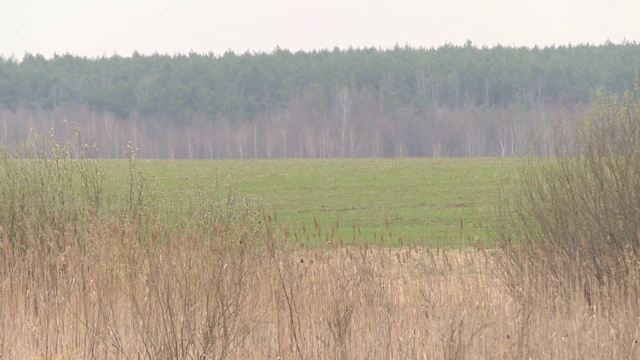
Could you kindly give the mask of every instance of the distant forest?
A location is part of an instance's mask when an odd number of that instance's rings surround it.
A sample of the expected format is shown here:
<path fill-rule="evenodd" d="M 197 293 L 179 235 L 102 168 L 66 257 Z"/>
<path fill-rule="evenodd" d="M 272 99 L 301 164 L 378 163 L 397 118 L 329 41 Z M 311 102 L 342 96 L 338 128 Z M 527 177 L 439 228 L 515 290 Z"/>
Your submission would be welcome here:
<path fill-rule="evenodd" d="M 587 108 L 594 90 L 601 87 L 620 93 L 632 89 L 635 72 L 640 64 L 640 46 L 634 42 L 536 48 L 514 47 L 477 47 L 469 41 L 463 46 L 446 45 L 430 49 L 407 47 L 321 50 L 309 52 L 294 52 L 278 48 L 269 53 L 216 54 L 141 55 L 88 58 L 66 54 L 47 59 L 40 55 L 27 54 L 21 59 L 0 57 L 0 144 L 9 146 L 30 137 L 29 128 L 48 133 L 52 128 L 56 137 L 72 139 L 74 146 L 97 146 L 99 157 L 123 157 L 122 148 L 130 141 L 139 148 L 138 156 L 145 158 L 232 158 L 450 156 L 512 156 L 524 153 L 528 138 L 544 124 L 566 121 Z M 82 130 L 81 137 L 74 135 L 76 126 Z"/>

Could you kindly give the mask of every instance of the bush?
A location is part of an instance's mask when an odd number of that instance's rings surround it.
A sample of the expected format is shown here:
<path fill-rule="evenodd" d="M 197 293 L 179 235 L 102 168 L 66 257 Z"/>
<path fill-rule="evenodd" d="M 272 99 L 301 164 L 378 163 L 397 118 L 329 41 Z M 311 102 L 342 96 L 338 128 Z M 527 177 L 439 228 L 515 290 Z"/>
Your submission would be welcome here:
<path fill-rule="evenodd" d="M 87 158 L 83 148 L 75 149 L 70 141 L 61 142 L 51 133 L 47 135 L 37 134 L 34 130 L 30 141 L 16 148 L 11 154 L 6 147 L 0 149 L 0 225 L 0 232 L 4 231 L 14 248 L 25 250 L 36 245 L 46 247 L 48 252 L 59 252 L 66 246 L 61 243 L 63 238 L 81 242 L 90 215 L 101 210 L 104 180 L 104 172 L 96 160 Z M 42 236 L 45 231 L 52 232 L 54 241 L 47 244 L 41 243 Z M 70 224 L 78 225 L 71 237 L 62 236 L 66 232 L 71 231 Z M 79 130 L 77 130 L 78 139 L 81 139 Z M 38 243 L 30 243 L 30 239 Z"/>
<path fill-rule="evenodd" d="M 640 292 L 640 281 L 638 267 L 640 239 L 640 82 L 636 75 L 635 92 L 618 97 L 602 89 L 598 91 L 588 113 L 573 123 L 554 129 L 553 136 L 538 142 L 538 146 L 551 150 L 552 157 L 529 156 L 521 168 L 519 184 L 503 209 L 507 219 L 500 233 L 501 257 L 501 275 L 514 295 L 522 300 L 531 293 L 552 295 L 551 299 L 572 300 L 579 294 L 592 306 L 598 298 L 610 303 L 614 293 L 621 295 L 619 299 L 637 299 Z"/>

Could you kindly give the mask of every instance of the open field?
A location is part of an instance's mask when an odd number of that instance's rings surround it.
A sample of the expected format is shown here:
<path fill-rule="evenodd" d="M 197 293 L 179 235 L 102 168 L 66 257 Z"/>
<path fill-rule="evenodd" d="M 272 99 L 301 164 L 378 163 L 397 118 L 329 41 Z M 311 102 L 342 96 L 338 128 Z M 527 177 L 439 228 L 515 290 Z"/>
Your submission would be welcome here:
<path fill-rule="evenodd" d="M 5 359 L 388 359 L 619 358 L 638 359 L 640 348 L 639 268 L 634 265 L 607 284 L 606 291 L 595 291 L 596 274 L 568 266 L 571 277 L 564 283 L 548 272 L 514 263 L 505 271 L 505 254 L 520 252 L 519 248 L 483 249 L 451 249 L 429 246 L 435 242 L 407 244 L 400 248 L 367 243 L 342 247 L 337 240 L 322 248 L 295 240 L 288 222 L 307 221 L 310 214 L 297 212 L 305 205 L 338 210 L 319 222 L 330 221 L 343 211 L 355 213 L 353 203 L 366 200 L 371 211 L 366 217 L 388 216 L 393 229 L 393 219 L 418 219 L 421 210 L 435 225 L 454 228 L 466 209 L 471 216 L 481 214 L 497 195 L 500 176 L 516 165 L 493 160 L 383 160 L 345 161 L 143 162 L 136 165 L 158 176 L 154 190 L 139 172 L 122 162 L 99 162 L 66 158 L 54 152 L 54 160 L 2 159 L 0 225 L 0 358 Z M 198 190 L 198 184 L 209 184 L 216 178 L 225 179 L 234 172 L 239 189 L 221 186 L 228 193 Z M 556 268 L 567 264 L 552 248 L 547 252 L 521 254 L 550 261 Z M 245 192 L 284 211 L 277 221 L 262 201 L 243 201 Z M 108 178 L 103 199 L 100 174 L 104 167 Z M 162 207 L 155 202 L 159 191 L 166 193 Z M 469 206 L 454 206 L 464 198 Z M 417 228 L 429 222 L 413 221 Z M 428 209 L 415 207 L 424 201 Z"/>
<path fill-rule="evenodd" d="M 431 159 L 306 159 L 284 160 L 176 160 L 141 160 L 137 164 L 156 180 L 158 189 L 170 198 L 193 191 L 200 186 L 208 187 L 218 182 L 227 182 L 232 178 L 241 193 L 258 200 L 275 210 L 280 224 L 289 228 L 293 232 L 296 227 L 301 237 L 314 243 L 324 242 L 332 231 L 346 243 L 351 243 L 355 234 L 356 240 L 397 245 L 401 243 L 425 243 L 429 245 L 456 246 L 487 242 L 488 229 L 495 219 L 495 208 L 502 185 L 506 185 L 515 172 L 516 160 L 495 158 Z M 126 183 L 127 161 L 103 161 L 112 176 L 106 183 L 115 188 Z M 323 233 L 319 237 L 316 221 Z"/>

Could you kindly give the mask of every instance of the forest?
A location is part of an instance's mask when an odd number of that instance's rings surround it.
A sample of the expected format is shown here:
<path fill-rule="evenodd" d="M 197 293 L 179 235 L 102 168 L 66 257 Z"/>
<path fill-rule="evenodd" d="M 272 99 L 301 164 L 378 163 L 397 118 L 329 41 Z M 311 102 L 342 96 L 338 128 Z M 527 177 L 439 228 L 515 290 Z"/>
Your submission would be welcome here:
<path fill-rule="evenodd" d="M 85 148 L 103 158 L 124 157 L 122 149 L 132 142 L 141 158 L 285 158 L 308 157 L 427 157 L 514 156 L 526 153 L 528 140 L 553 124 L 561 124 L 585 111 L 596 89 L 601 87 L 619 94 L 633 89 L 634 75 L 640 63 L 640 45 L 635 42 L 569 45 L 531 48 L 509 46 L 479 47 L 468 41 L 462 46 L 447 44 L 434 48 L 395 47 L 391 49 L 357 48 L 292 52 L 278 47 L 269 53 L 256 52 L 213 54 L 133 54 L 128 57 L 117 55 L 90 58 L 67 54 L 47 58 L 37 54 L 25 54 L 21 59 L 0 57 L 0 145 L 12 146 L 40 132 L 72 140 L 75 151 Z"/>

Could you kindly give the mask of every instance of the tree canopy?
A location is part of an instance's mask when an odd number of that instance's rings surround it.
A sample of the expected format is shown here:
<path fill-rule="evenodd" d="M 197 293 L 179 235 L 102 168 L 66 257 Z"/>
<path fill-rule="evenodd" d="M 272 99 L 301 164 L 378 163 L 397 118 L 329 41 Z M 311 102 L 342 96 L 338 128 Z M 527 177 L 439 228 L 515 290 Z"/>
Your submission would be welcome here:
<path fill-rule="evenodd" d="M 435 48 L 397 47 L 385 50 L 373 48 L 320 50 L 309 52 L 294 52 L 278 48 L 269 53 L 252 53 L 236 54 L 230 51 L 221 55 L 195 53 L 171 55 L 154 54 L 149 56 L 135 53 L 130 57 L 117 56 L 89 58 L 66 54 L 47 59 L 40 55 L 25 54 L 22 59 L 0 58 L 0 105 L 11 110 L 21 106 L 49 109 L 61 105 L 84 105 L 93 110 L 110 112 L 123 120 L 134 114 L 143 117 L 156 117 L 176 122 L 186 121 L 192 113 L 204 114 L 213 120 L 219 117 L 237 120 L 250 121 L 265 110 L 282 108 L 307 89 L 317 87 L 322 89 L 330 107 L 339 89 L 346 86 L 355 90 L 374 89 L 387 111 L 409 106 L 420 112 L 431 105 L 449 107 L 526 105 L 536 102 L 557 102 L 565 105 L 588 101 L 594 89 L 601 85 L 614 92 L 631 90 L 635 68 L 640 64 L 640 46 L 634 42 L 615 44 L 540 47 L 476 47 L 469 41 L 463 46 L 445 45 Z"/>

